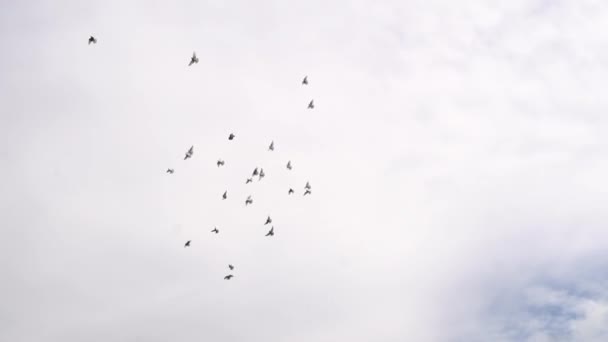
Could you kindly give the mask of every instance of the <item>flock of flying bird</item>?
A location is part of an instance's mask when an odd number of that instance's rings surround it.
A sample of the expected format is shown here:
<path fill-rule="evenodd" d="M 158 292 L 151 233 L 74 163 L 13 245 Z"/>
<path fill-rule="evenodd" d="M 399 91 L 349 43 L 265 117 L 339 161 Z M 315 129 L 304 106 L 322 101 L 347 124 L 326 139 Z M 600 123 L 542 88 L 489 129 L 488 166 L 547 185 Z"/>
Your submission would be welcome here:
<path fill-rule="evenodd" d="M 260 180 L 265 177 L 264 169 L 256 167 L 253 171 L 250 177 L 246 178 L 246 184 L 253 182 L 253 177 L 257 177 Z M 265 235 L 266 237 L 270 237 L 274 236 L 274 227 L 272 224 L 272 218 L 268 216 L 264 225 L 270 225 L 271 227 Z M 309 182 L 307 181 L 304 187 L 304 191 L 303 196 L 310 195 L 312 194 L 312 188 Z M 194 151 L 194 146 L 192 146 L 185 152 L 184 161 L 193 157 Z M 188 66 L 191 66 L 198 63 L 199 59 L 194 51 Z M 250 194 L 245 201 L 245 206 L 253 204 L 253 200 Z M 88 40 L 88 44 L 96 44 L 97 40 L 93 35 Z M 225 160 L 219 159 L 216 164 L 218 168 L 225 165 Z M 308 105 L 307 109 L 315 109 L 314 100 L 311 100 Z M 306 75 L 301 82 L 302 85 L 308 85 L 309 81 Z M 267 151 L 274 151 L 274 141 L 271 141 Z M 234 133 L 230 133 L 228 140 L 232 141 L 237 137 Z M 292 170 L 292 166 L 291 161 L 288 161 L 286 165 L 287 170 Z M 172 168 L 168 168 L 166 171 L 167 174 L 172 174 L 176 171 Z M 235 276 L 233 274 L 229 274 L 224 277 L 225 280 L 229 280 Z M 288 190 L 288 195 L 291 195 L 295 193 L 294 189 L 290 188 Z M 225 191 L 222 196 L 222 200 L 227 200 L 227 191 Z M 219 233 L 218 227 L 216 227 L 210 232 L 217 234 Z M 187 240 L 184 247 L 190 247 L 191 243 L 191 240 Z M 232 264 L 228 264 L 229 271 L 233 271 L 235 268 Z"/>

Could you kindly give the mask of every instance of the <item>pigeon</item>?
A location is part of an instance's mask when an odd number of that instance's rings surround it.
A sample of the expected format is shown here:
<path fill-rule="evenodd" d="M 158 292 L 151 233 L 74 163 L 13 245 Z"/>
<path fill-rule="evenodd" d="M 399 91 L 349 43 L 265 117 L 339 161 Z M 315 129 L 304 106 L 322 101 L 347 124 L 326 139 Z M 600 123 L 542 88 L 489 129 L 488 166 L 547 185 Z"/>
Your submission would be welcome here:
<path fill-rule="evenodd" d="M 288 170 L 292 170 L 291 160 L 290 162 L 289 160 L 286 166 L 286 167 Z"/>
<path fill-rule="evenodd" d="M 246 183 L 247 184 L 252 182 L 253 181 L 252 178 L 247 178 Z"/>
<path fill-rule="evenodd" d="M 302 81 L 302 85 L 308 85 L 308 82 L 307 77 L 306 75 Z"/>
<path fill-rule="evenodd" d="M 193 153 L 193 147 L 192 145 L 188 151 L 187 151 L 185 155 L 184 160 L 186 160 L 192 157 Z"/>
<path fill-rule="evenodd" d="M 310 190 L 311 188 L 311 186 L 309 182 L 307 180 L 306 186 L 305 184 L 305 189 Z"/>
<path fill-rule="evenodd" d="M 193 51 L 193 54 L 191 58 L 191 60 L 188 66 L 190 66 L 194 64 L 199 62 L 198 56 L 197 58 L 195 51 L 194 53 Z"/>
<path fill-rule="evenodd" d="M 191 240 L 189 240 L 185 243 L 184 248 L 186 247 L 189 247 L 191 242 Z"/>
<path fill-rule="evenodd" d="M 223 201 L 224 200 L 227 199 L 227 191 L 225 191 L 222 196 Z"/>
<path fill-rule="evenodd" d="M 288 191 L 288 195 L 290 195 L 294 193 L 294 191 L 291 187 Z"/>
<path fill-rule="evenodd" d="M 264 225 L 266 225 L 272 223 L 272 220 L 270 216 L 268 216 L 266 221 Z"/>
<path fill-rule="evenodd" d="M 166 173 L 171 174 L 175 173 L 174 172 L 174 169 L 169 169 L 171 168 L 167 169 Z"/>
<path fill-rule="evenodd" d="M 236 136 L 232 133 L 231 133 L 228 138 L 229 140 L 233 140 L 235 137 Z"/>
<path fill-rule="evenodd" d="M 304 195 L 302 196 L 306 196 L 307 194 L 311 194 L 311 190 L 310 189 L 306 189 Z"/>
<path fill-rule="evenodd" d="M 224 277 L 224 280 L 229 280 L 233 277 L 235 277 L 231 274 L 227 275 Z"/>
<path fill-rule="evenodd" d="M 272 141 L 268 148 L 269 151 L 274 151 L 274 142 Z"/>
<path fill-rule="evenodd" d="M 218 227 L 214 227 L 214 229 L 210 231 L 216 234 L 220 233 L 218 232 L 220 231 L 216 228 Z"/>
<path fill-rule="evenodd" d="M 256 167 L 253 172 L 252 175 L 252 176 L 256 176 L 260 173 L 258 173 L 258 168 Z"/>
<path fill-rule="evenodd" d="M 225 161 L 221 160 L 220 158 L 217 162 L 217 167 L 223 166 L 225 163 Z"/>
<path fill-rule="evenodd" d="M 248 197 L 245 202 L 245 204 L 246 206 L 253 203 L 253 201 L 251 197 L 252 196 L 248 196 Z"/>
<path fill-rule="evenodd" d="M 97 43 L 97 39 L 95 37 L 91 36 L 90 37 L 88 40 L 88 44 L 90 45 L 91 43 L 95 44 Z"/>
<path fill-rule="evenodd" d="M 308 105 L 308 109 L 314 109 L 314 100 L 311 100 L 309 104 Z"/>
<path fill-rule="evenodd" d="M 259 180 L 261 180 L 264 176 L 265 178 L 265 174 L 263 169 L 260 169 L 259 176 Z"/>
<path fill-rule="evenodd" d="M 272 227 L 265 236 L 274 236 L 274 227 Z"/>
<path fill-rule="evenodd" d="M 228 267 L 230 270 L 234 270 L 234 266 L 230 264 L 229 263 Z"/>

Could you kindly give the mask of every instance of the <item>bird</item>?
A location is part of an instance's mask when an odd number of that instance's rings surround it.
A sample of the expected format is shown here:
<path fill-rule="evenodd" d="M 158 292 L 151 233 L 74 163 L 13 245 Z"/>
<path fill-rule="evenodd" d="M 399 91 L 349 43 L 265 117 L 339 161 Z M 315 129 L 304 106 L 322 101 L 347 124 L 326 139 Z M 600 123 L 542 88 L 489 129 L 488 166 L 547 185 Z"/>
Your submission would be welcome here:
<path fill-rule="evenodd" d="M 91 43 L 95 44 L 97 43 L 97 39 L 95 37 L 91 36 L 90 37 L 88 40 L 88 44 L 90 45 Z"/>
<path fill-rule="evenodd" d="M 294 191 L 291 187 L 288 191 L 288 195 L 290 195 L 294 193 Z"/>
<path fill-rule="evenodd" d="M 193 51 L 193 54 L 191 58 L 191 60 L 188 66 L 190 66 L 194 64 L 199 62 L 198 56 L 197 58 L 195 51 L 194 53 Z"/>
<path fill-rule="evenodd" d="M 260 169 L 259 176 L 259 180 L 261 180 L 264 176 L 265 178 L 265 174 L 263 169 Z"/>
<path fill-rule="evenodd" d="M 223 201 L 224 200 L 227 199 L 227 191 L 225 191 L 222 196 Z"/>
<path fill-rule="evenodd" d="M 189 247 L 191 242 L 191 240 L 189 240 L 185 243 L 184 248 L 186 247 Z"/>
<path fill-rule="evenodd" d="M 229 263 L 228 267 L 230 270 L 234 270 L 234 266 L 230 264 Z"/>
<path fill-rule="evenodd" d="M 307 182 L 304 188 L 308 190 L 312 189 L 311 188 L 311 186 L 309 182 L 307 180 Z"/>
<path fill-rule="evenodd" d="M 266 221 L 264 225 L 266 225 L 272 223 L 272 220 L 270 216 L 268 216 Z"/>
<path fill-rule="evenodd" d="M 274 236 L 274 227 L 271 227 L 270 231 L 268 231 L 268 233 L 264 236 Z"/>
<path fill-rule="evenodd" d="M 307 77 L 306 75 L 302 81 L 302 85 L 308 85 L 308 82 Z"/>
<path fill-rule="evenodd" d="M 274 142 L 272 141 L 268 148 L 269 151 L 274 151 Z"/>
<path fill-rule="evenodd" d="M 252 196 L 248 196 L 248 197 L 245 202 L 245 204 L 246 206 L 253 203 L 253 201 L 251 197 Z"/>
<path fill-rule="evenodd" d="M 175 173 L 174 172 L 174 169 L 168 168 L 170 169 L 167 169 L 166 173 L 171 174 Z"/>
<path fill-rule="evenodd" d="M 192 145 L 188 151 L 187 151 L 185 155 L 184 160 L 188 160 L 187 159 L 192 157 L 193 153 L 193 147 Z"/>
<path fill-rule="evenodd" d="M 247 184 L 252 182 L 252 178 L 247 178 L 246 183 Z"/>
<path fill-rule="evenodd" d="M 257 176 L 259 174 L 258 169 L 257 167 L 256 167 L 253 172 L 252 175 L 253 176 Z"/>
<path fill-rule="evenodd" d="M 306 189 L 303 196 L 306 196 L 307 194 L 311 194 L 311 190 L 310 189 Z"/>
<path fill-rule="evenodd" d="M 308 109 L 314 109 L 314 100 L 311 100 L 308 105 Z"/>
<path fill-rule="evenodd" d="M 220 233 L 218 232 L 220 231 L 216 228 L 218 227 L 214 227 L 214 229 L 210 231 L 216 234 Z"/>
<path fill-rule="evenodd" d="M 290 162 L 289 160 L 286 166 L 286 167 L 288 170 L 292 170 L 291 160 Z"/>
<path fill-rule="evenodd" d="M 217 162 L 217 167 L 223 166 L 225 163 L 225 161 L 221 160 L 220 158 Z"/>
<path fill-rule="evenodd" d="M 231 274 L 227 275 L 224 277 L 224 280 L 229 280 L 233 277 L 235 277 Z"/>
<path fill-rule="evenodd" d="M 233 140 L 236 136 L 232 133 L 231 133 L 228 138 L 229 140 Z"/>

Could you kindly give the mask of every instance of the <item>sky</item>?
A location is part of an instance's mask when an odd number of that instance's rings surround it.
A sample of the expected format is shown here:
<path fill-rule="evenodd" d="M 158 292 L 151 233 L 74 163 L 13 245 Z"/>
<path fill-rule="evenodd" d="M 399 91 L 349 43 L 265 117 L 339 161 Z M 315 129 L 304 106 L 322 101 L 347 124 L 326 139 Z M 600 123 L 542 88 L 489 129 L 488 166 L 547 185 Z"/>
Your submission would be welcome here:
<path fill-rule="evenodd" d="M 18 1 L 2 0 L 0 9 L 0 286 L 0 341 L 277 341 L 479 342 L 608 341 L 608 181 L 608 147 L 605 84 L 608 74 L 608 4 L 604 1 L 515 0 L 245 1 Z M 264 167 L 266 178 L 244 183 L 255 167 Z M 272 216 L 276 236 L 266 237 L 266 216 Z M 235 265 L 233 280 L 225 281 L 228 263 Z M 305 182 L 312 184 L 312 196 L 302 196 Z M 193 145 L 194 157 L 184 162 L 184 152 Z M 194 50 L 200 63 L 187 67 Z M 251 194 L 254 204 L 245 208 L 244 201 Z M 99 43 L 87 45 L 90 34 Z M 307 74 L 310 85 L 300 85 Z M 315 109 L 305 108 L 312 98 Z"/>

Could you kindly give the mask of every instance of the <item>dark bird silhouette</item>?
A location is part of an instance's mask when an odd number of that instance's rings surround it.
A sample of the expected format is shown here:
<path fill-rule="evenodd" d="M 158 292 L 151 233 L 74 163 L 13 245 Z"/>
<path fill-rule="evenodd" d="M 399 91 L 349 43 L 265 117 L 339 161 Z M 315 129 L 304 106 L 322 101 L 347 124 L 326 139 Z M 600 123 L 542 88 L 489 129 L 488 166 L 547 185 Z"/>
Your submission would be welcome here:
<path fill-rule="evenodd" d="M 311 188 L 311 186 L 309 182 L 307 180 L 307 182 L 304 188 L 308 190 L 312 189 Z"/>
<path fill-rule="evenodd" d="M 252 175 L 253 176 L 257 176 L 259 174 L 258 169 L 257 167 L 256 167 L 253 172 Z"/>
<path fill-rule="evenodd" d="M 247 184 L 252 182 L 252 178 L 247 178 L 246 183 Z"/>
<path fill-rule="evenodd" d="M 195 51 L 194 53 L 193 51 L 193 54 L 191 58 L 191 60 L 188 66 L 190 66 L 194 64 L 199 62 L 198 56 L 197 58 Z"/>
<path fill-rule="evenodd" d="M 308 105 L 308 109 L 314 109 L 314 100 L 311 100 Z"/>
<path fill-rule="evenodd" d="M 91 36 L 90 37 L 88 40 L 88 45 L 93 44 L 91 43 L 95 44 L 97 43 L 97 39 L 95 37 Z"/>
<path fill-rule="evenodd" d="M 268 216 L 266 221 L 264 225 L 266 225 L 272 223 L 272 220 L 270 216 Z"/>
<path fill-rule="evenodd" d="M 288 170 L 292 170 L 291 160 L 290 162 L 289 160 L 286 166 L 286 167 Z"/>
<path fill-rule="evenodd" d="M 263 169 L 260 169 L 259 176 L 259 180 L 261 180 L 264 176 L 265 178 L 265 174 Z"/>
<path fill-rule="evenodd" d="M 231 278 L 235 277 L 231 274 L 228 275 L 227 274 L 224 278 L 224 280 L 231 280 Z"/>
<path fill-rule="evenodd" d="M 216 228 L 218 227 L 214 227 L 214 229 L 210 231 L 216 234 L 220 233 L 218 232 L 220 231 Z"/>
<path fill-rule="evenodd" d="M 217 162 L 217 167 L 223 166 L 225 163 L 225 161 L 221 160 L 220 158 Z"/>
<path fill-rule="evenodd" d="M 288 191 L 288 195 L 290 195 L 294 193 L 294 191 L 291 187 Z"/>
<path fill-rule="evenodd" d="M 311 194 L 311 190 L 310 189 L 306 189 L 303 196 L 306 196 L 307 194 Z"/>
<path fill-rule="evenodd" d="M 189 240 L 185 243 L 184 248 L 186 247 L 189 247 L 191 242 L 191 240 Z"/>
<path fill-rule="evenodd" d="M 225 191 L 222 196 L 223 201 L 224 200 L 227 199 L 227 191 Z"/>
<path fill-rule="evenodd" d="M 229 263 L 228 267 L 230 270 L 234 270 L 234 266 L 230 264 Z"/>
<path fill-rule="evenodd" d="M 229 140 L 233 140 L 235 137 L 236 136 L 232 133 L 231 133 L 228 138 Z"/>
<path fill-rule="evenodd" d="M 185 155 L 184 160 L 186 160 L 192 157 L 193 153 L 193 147 L 192 145 L 188 151 L 187 151 Z"/>
<path fill-rule="evenodd" d="M 306 75 L 302 81 L 302 85 L 308 85 L 308 82 L 307 77 Z"/>
<path fill-rule="evenodd" d="M 272 227 L 265 236 L 274 236 L 274 227 Z"/>
<path fill-rule="evenodd" d="M 167 169 L 166 173 L 171 174 L 175 173 L 174 172 L 174 169 L 169 169 L 171 168 Z"/>
<path fill-rule="evenodd" d="M 245 202 L 245 204 L 246 206 L 253 203 L 253 201 L 251 197 L 252 196 L 248 196 L 248 197 Z"/>
<path fill-rule="evenodd" d="M 274 151 L 274 142 L 272 141 L 268 148 L 269 151 Z"/>

